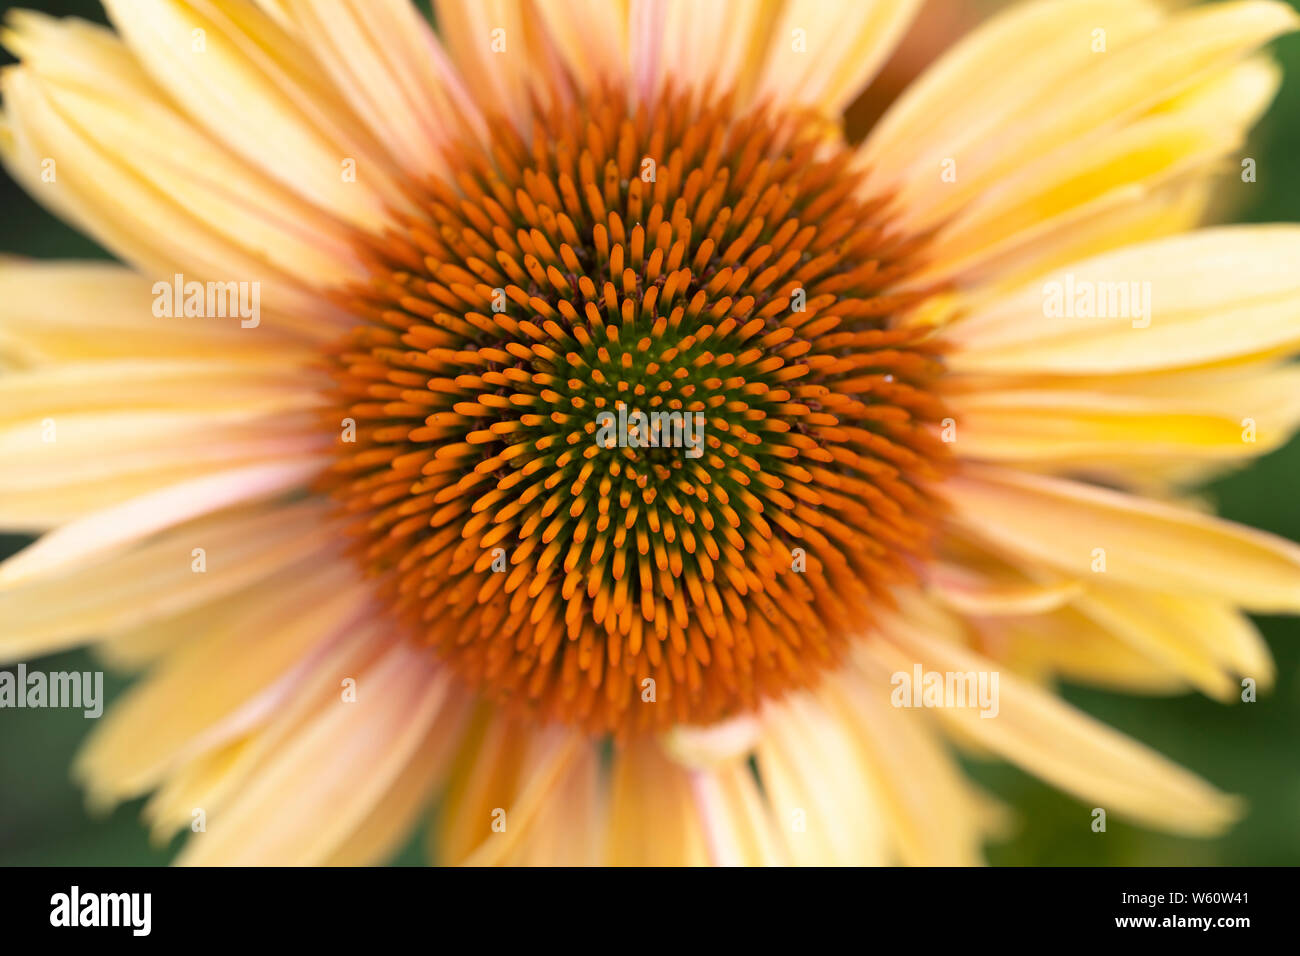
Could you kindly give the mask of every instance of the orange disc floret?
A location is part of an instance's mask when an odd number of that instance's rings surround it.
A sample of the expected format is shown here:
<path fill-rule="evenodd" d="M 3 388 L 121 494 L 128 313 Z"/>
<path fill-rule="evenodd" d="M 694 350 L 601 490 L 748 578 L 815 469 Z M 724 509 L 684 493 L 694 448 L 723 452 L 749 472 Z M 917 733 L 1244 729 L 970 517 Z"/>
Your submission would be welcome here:
<path fill-rule="evenodd" d="M 943 472 L 943 446 L 932 427 L 946 415 L 933 387 L 942 367 L 932 342 L 892 320 L 920 294 L 885 294 L 916 266 L 924 241 L 891 230 L 885 200 L 863 200 L 849 150 L 829 142 L 812 117 L 733 112 L 728 100 L 666 92 L 652 105 L 629 110 L 625 94 L 611 90 L 583 103 L 546 110 L 529 143 L 506 123 L 494 125 L 490 147 L 466 144 L 453 158 L 456 182 L 428 182 L 420 216 L 365 248 L 374 279 L 347 299 L 362 323 L 334 353 L 335 417 L 355 422 L 327 482 L 357 523 L 359 559 L 379 577 L 397 615 L 487 698 L 536 717 L 622 734 L 714 721 L 753 708 L 762 699 L 810 683 L 868 628 L 872 611 L 925 553 L 937 510 L 927 488 Z"/>

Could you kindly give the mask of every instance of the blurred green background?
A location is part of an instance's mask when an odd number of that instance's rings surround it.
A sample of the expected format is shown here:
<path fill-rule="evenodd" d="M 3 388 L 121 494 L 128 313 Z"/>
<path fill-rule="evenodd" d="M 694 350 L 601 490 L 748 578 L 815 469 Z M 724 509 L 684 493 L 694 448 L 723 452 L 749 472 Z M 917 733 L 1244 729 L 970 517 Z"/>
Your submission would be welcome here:
<path fill-rule="evenodd" d="M 1260 618 L 1259 622 L 1279 664 L 1277 686 L 1257 703 L 1223 706 L 1198 696 L 1138 698 L 1067 686 L 1063 693 L 1078 706 L 1250 801 L 1249 816 L 1226 836 L 1215 840 L 1189 840 L 1146 831 L 1110 817 L 1106 834 L 1092 833 L 1090 809 L 1006 765 L 969 762 L 971 775 L 1016 811 L 1014 834 L 988 849 L 991 863 L 1019 865 L 1300 865 L 1300 619 Z M 0 864 L 165 864 L 177 846 L 153 847 L 138 819 L 141 802 L 124 805 L 108 817 L 90 817 L 67 773 L 77 747 L 90 725 L 77 711 L 0 709 Z M 1245 153 L 1258 160 L 1258 182 L 1245 185 L 1232 176 L 1223 179 L 1224 203 L 1241 210 L 1235 218 L 1248 221 L 1300 221 L 1300 35 L 1277 43 L 1275 52 L 1288 73 L 1280 94 Z M 1300 541 L 1300 440 L 1209 488 L 1223 515 Z M 98 246 L 48 215 L 0 172 L 0 253 L 39 257 L 107 258 Z M 89 0 L 45 0 L 19 5 L 103 21 L 99 5 Z M 96 670 L 92 655 L 75 651 L 42 661 L 43 670 Z M 406 864 L 422 862 L 418 833 L 395 862 Z M 110 705 L 126 682 L 108 672 L 104 688 Z M 0 535 L 0 557 L 18 549 L 26 539 Z M 0 11 L 14 5 L 0 0 Z"/>

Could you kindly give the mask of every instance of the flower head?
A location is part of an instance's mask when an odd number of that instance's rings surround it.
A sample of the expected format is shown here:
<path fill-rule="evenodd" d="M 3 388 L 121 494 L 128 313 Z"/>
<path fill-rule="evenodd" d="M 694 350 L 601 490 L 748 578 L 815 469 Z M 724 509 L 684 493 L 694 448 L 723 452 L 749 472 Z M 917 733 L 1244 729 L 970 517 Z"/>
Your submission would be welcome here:
<path fill-rule="evenodd" d="M 390 580 L 397 611 L 484 695 L 528 716 L 612 732 L 708 723 L 754 709 L 762 699 L 811 682 L 842 657 L 846 643 L 927 548 L 937 508 L 928 484 L 938 477 L 945 447 L 929 426 L 943 419 L 937 348 L 922 331 L 889 328 L 889 317 L 922 295 L 889 293 L 919 256 L 921 240 L 891 232 L 884 202 L 860 199 L 847 148 L 828 154 L 802 114 L 780 116 L 669 94 L 631 111 L 628 92 L 620 89 L 541 116 L 532 149 L 505 123 L 489 148 L 465 147 L 456 184 L 433 180 L 424 211 L 375 245 L 371 281 L 347 307 L 370 321 L 351 334 L 336 363 L 341 405 L 335 416 L 360 425 L 334 471 L 341 499 L 363 518 L 364 562 Z M 658 706 L 640 707 L 642 686 L 654 685 Z"/>

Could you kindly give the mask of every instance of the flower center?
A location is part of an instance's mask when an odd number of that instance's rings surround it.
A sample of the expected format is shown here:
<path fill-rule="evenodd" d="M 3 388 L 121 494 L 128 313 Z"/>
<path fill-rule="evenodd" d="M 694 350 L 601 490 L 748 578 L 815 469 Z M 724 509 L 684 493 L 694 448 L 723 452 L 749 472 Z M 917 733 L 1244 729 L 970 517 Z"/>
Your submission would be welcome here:
<path fill-rule="evenodd" d="M 456 180 L 427 183 L 422 215 L 369 247 L 374 279 L 349 302 L 363 322 L 333 356 L 339 410 L 356 428 L 344 436 L 329 484 L 358 522 L 360 560 L 379 577 L 397 615 L 483 695 L 538 720 L 563 720 L 597 732 L 629 733 L 711 722 L 752 709 L 763 699 L 810 683 L 868 628 L 872 611 L 924 554 L 936 511 L 926 487 L 942 474 L 943 446 L 932 428 L 945 414 L 933 387 L 941 368 L 933 345 L 891 320 L 916 297 L 883 294 L 913 267 L 922 243 L 891 231 L 884 201 L 863 199 L 848 149 L 830 142 L 811 116 L 733 111 L 726 99 L 706 100 L 666 91 L 653 105 L 630 111 L 622 94 L 606 90 L 577 105 L 543 111 L 531 143 L 500 122 L 490 148 L 466 145 L 455 157 Z"/>

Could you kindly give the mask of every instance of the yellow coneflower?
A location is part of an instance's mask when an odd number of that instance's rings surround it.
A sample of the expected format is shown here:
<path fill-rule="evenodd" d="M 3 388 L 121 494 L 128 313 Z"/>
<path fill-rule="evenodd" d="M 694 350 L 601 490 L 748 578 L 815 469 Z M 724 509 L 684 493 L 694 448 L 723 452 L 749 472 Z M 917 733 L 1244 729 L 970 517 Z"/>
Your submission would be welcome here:
<path fill-rule="evenodd" d="M 1253 0 L 1182 10 L 1140 0 L 1049 0 L 1014 6 L 950 49 L 894 102 L 857 147 L 844 142 L 842 115 L 906 32 L 918 2 L 538 0 L 435 3 L 436 32 L 406 0 L 107 0 L 116 32 L 27 13 L 13 15 L 4 41 L 23 62 L 4 73 L 3 160 L 30 192 L 129 263 L 0 265 L 0 523 L 44 536 L 0 566 L 1 654 L 22 660 L 92 639 L 110 662 L 147 672 L 88 742 L 76 770 L 99 806 L 152 792 L 145 814 L 159 839 L 190 829 L 183 862 L 304 864 L 382 862 L 436 801 L 435 859 L 457 863 L 974 863 L 998 813 L 960 774 L 948 741 L 1000 755 L 1097 806 L 1148 824 L 1201 834 L 1222 830 L 1239 812 L 1231 797 L 1064 705 L 1049 688 L 1058 675 L 1142 691 L 1188 687 L 1231 700 L 1244 676 L 1267 684 L 1271 660 L 1243 611 L 1300 611 L 1300 547 L 1205 514 L 1183 489 L 1287 440 L 1300 413 L 1300 227 L 1193 228 L 1278 82 L 1259 48 L 1297 23 L 1285 5 Z M 949 700 L 966 679 L 996 699 Z"/>

